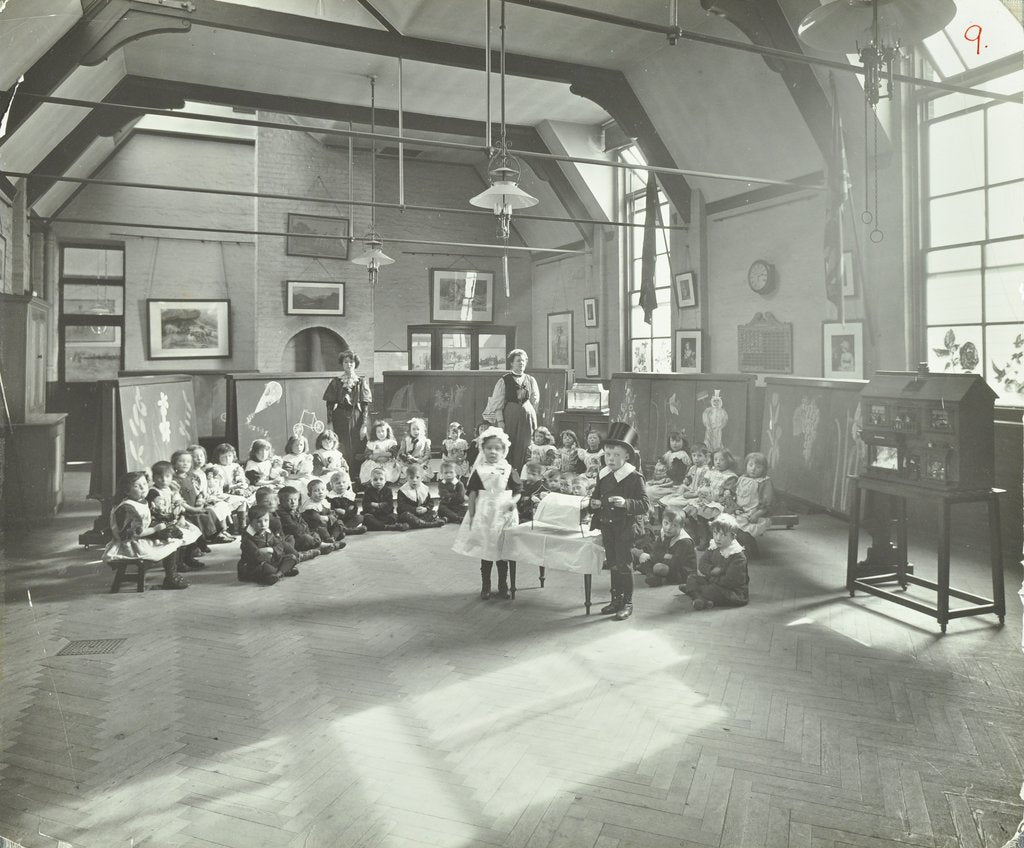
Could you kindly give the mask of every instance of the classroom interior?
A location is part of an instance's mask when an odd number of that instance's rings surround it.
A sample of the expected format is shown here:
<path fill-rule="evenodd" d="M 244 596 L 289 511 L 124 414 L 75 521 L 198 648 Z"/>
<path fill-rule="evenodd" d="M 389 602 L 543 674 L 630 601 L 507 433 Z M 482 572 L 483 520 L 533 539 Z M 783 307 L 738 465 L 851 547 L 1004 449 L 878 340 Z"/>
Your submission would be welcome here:
<path fill-rule="evenodd" d="M 1024 845 L 1024 672 L 1021 557 L 1024 426 L 1024 31 L 1020 1 L 987 0 L 11 0 L 0 4 L 0 427 L 0 844 L 19 846 L 486 846 L 612 848 L 685 846 L 998 848 Z M 776 494 L 771 525 L 749 557 L 749 606 L 697 611 L 675 586 L 637 586 L 630 621 L 601 616 L 609 577 L 519 561 L 515 599 L 480 600 L 478 563 L 451 552 L 456 527 L 361 535 L 272 587 L 238 581 L 238 543 L 214 545 L 185 592 L 162 591 L 155 573 L 113 591 L 105 551 L 117 479 L 191 444 L 248 446 L 330 428 L 322 393 L 348 349 L 373 392 L 369 421 L 424 419 L 436 453 L 452 420 L 473 432 L 512 349 L 524 349 L 540 389 L 539 424 L 584 435 L 625 421 L 637 430 L 646 475 L 673 433 L 767 458 Z"/>

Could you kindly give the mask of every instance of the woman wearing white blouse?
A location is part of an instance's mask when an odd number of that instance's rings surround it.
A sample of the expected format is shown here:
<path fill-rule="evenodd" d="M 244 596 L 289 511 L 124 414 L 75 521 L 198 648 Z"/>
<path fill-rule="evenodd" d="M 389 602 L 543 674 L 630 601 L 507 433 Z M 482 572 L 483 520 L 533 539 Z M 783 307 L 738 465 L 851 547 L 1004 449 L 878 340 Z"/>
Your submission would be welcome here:
<path fill-rule="evenodd" d="M 510 370 L 496 384 L 483 415 L 484 419 L 504 430 L 510 439 L 511 445 L 507 455 L 507 460 L 513 468 L 520 468 L 526 460 L 526 456 L 533 432 L 538 425 L 537 408 L 539 401 L 539 388 L 536 380 L 524 372 L 529 358 L 523 349 L 515 349 L 508 354 L 507 361 Z"/>

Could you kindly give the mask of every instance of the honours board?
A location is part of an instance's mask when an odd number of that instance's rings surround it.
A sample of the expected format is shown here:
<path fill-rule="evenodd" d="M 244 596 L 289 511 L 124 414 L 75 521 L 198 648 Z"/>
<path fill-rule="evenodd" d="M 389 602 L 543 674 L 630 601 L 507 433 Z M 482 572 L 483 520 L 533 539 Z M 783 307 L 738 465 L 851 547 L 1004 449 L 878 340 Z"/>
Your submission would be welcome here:
<path fill-rule="evenodd" d="M 777 490 L 840 515 L 848 514 L 851 490 L 849 475 L 856 474 L 864 446 L 860 439 L 860 394 L 867 382 L 854 380 L 835 381 L 814 379 L 768 377 L 766 383 L 760 447 L 768 459 L 770 476 Z"/>

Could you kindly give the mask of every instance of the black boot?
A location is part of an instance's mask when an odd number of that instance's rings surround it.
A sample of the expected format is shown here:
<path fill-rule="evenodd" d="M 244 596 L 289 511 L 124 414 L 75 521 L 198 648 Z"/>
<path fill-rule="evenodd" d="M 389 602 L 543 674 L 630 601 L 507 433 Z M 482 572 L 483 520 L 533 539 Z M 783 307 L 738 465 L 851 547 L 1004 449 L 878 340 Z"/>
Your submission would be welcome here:
<path fill-rule="evenodd" d="M 633 590 L 633 576 L 631 571 L 627 571 L 620 576 L 620 585 L 622 593 L 622 604 L 619 610 L 615 614 L 615 620 L 625 620 L 632 616 L 633 608 L 632 600 Z"/>
<path fill-rule="evenodd" d="M 480 569 L 481 577 L 481 589 L 480 596 L 481 600 L 489 600 L 491 596 L 491 580 L 492 562 L 482 562 Z"/>
<path fill-rule="evenodd" d="M 497 565 L 498 575 L 498 583 L 497 598 L 505 600 L 510 600 L 511 596 L 508 585 L 508 563 L 504 561 L 499 561 Z"/>
<path fill-rule="evenodd" d="M 188 588 L 188 583 L 178 573 L 178 552 L 174 550 L 163 562 L 165 578 L 161 587 L 165 589 L 178 590 Z"/>
<path fill-rule="evenodd" d="M 606 615 L 616 613 L 621 609 L 622 603 L 622 594 L 619 587 L 620 585 L 619 574 L 615 571 L 610 571 L 611 593 L 611 602 L 600 609 L 600 614 Z"/>

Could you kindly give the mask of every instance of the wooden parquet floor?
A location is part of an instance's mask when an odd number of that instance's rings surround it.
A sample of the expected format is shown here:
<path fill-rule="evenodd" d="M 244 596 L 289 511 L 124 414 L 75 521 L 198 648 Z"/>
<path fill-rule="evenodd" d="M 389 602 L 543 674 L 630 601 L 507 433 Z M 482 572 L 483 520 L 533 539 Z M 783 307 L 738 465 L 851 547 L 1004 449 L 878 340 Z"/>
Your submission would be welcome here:
<path fill-rule="evenodd" d="M 1010 616 L 1001 630 L 993 618 L 956 620 L 942 639 L 931 621 L 910 611 L 842 591 L 845 527 L 830 517 L 807 516 L 798 530 L 771 533 L 751 569 L 753 603 L 746 609 L 693 612 L 673 588 L 637 588 L 635 619 L 622 623 L 583 614 L 581 579 L 554 572 L 539 590 L 534 569 L 521 565 L 517 601 L 478 601 L 476 565 L 449 553 L 453 529 L 354 538 L 346 551 L 302 565 L 301 575 L 268 589 L 236 583 L 233 551 L 218 547 L 188 591 L 108 594 L 110 571 L 74 544 L 92 509 L 79 500 L 45 533 L 9 546 L 4 562 L 0 716 L 0 835 L 26 846 L 177 846 L 316 848 L 407 846 L 543 848 L 742 848 L 995 847 L 1007 841 L 1020 817 L 1024 743 L 1024 675 L 1015 567 L 1007 576 Z M 70 639 L 125 639 L 112 655 L 55 656 Z M 985 558 L 953 566 L 958 584 L 985 592 Z M 595 578 L 595 599 L 604 602 L 608 581 Z"/>

